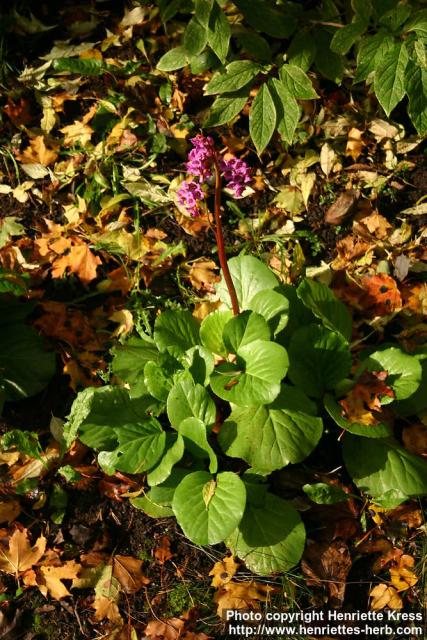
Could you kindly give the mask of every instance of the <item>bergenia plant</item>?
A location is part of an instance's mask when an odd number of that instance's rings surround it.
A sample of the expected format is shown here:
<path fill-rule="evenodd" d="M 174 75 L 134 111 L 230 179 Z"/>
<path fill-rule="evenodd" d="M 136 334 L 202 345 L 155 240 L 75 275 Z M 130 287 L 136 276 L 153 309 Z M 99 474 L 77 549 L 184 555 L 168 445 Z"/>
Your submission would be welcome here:
<path fill-rule="evenodd" d="M 239 312 L 238 301 L 233 282 L 228 269 L 224 243 L 221 216 L 221 192 L 224 180 L 226 186 L 236 198 L 241 197 L 246 187 L 251 181 L 250 168 L 244 161 L 233 156 L 226 159 L 221 156 L 216 149 L 212 138 L 198 135 L 191 139 L 193 147 L 189 153 L 186 168 L 190 178 L 182 183 L 177 191 L 178 202 L 193 217 L 199 216 L 203 210 L 207 211 L 206 199 L 213 187 L 215 196 L 214 201 L 214 218 L 213 229 L 215 234 L 219 259 L 231 300 L 233 312 L 236 316 Z"/>

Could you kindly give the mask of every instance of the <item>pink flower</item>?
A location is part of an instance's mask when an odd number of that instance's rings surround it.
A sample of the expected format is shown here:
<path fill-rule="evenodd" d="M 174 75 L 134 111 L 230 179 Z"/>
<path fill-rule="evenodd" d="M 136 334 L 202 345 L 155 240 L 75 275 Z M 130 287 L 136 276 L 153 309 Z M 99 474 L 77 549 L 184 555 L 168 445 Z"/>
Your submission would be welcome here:
<path fill-rule="evenodd" d="M 235 197 L 240 197 L 245 189 L 245 186 L 251 182 L 250 169 L 246 163 L 238 158 L 233 157 L 227 160 L 221 160 L 220 165 L 221 170 L 223 173 L 224 178 L 227 182 L 227 187 L 234 191 Z"/>
<path fill-rule="evenodd" d="M 195 176 L 199 177 L 201 182 L 206 180 L 212 175 L 212 165 L 215 152 L 214 143 L 213 139 L 210 137 L 205 137 L 201 135 L 196 135 L 191 141 L 193 145 L 193 149 L 189 153 L 186 165 L 187 172 Z"/>
<path fill-rule="evenodd" d="M 186 181 L 182 182 L 177 192 L 177 195 L 179 204 L 185 207 L 192 217 L 196 217 L 200 215 L 200 203 L 204 198 L 204 194 L 199 184 L 192 180 L 188 182 Z"/>

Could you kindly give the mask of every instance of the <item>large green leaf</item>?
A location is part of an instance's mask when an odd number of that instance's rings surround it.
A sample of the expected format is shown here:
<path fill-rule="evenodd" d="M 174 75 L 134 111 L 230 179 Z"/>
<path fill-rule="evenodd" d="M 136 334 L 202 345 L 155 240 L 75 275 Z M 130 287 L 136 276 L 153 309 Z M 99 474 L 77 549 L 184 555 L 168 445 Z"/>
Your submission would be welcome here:
<path fill-rule="evenodd" d="M 169 50 L 162 56 L 157 64 L 157 69 L 161 71 L 168 72 L 176 70 L 186 66 L 187 62 L 187 50 L 183 47 L 179 46 Z"/>
<path fill-rule="evenodd" d="M 233 281 L 241 311 L 248 309 L 252 299 L 257 293 L 266 289 L 273 289 L 278 286 L 278 281 L 272 271 L 260 260 L 252 256 L 243 255 L 232 258 L 228 261 L 229 270 Z M 223 276 L 217 288 L 220 299 L 230 308 L 231 306 L 229 294 Z"/>
<path fill-rule="evenodd" d="M 292 34 L 296 26 L 296 22 L 294 17 L 290 15 L 289 6 L 282 11 L 274 8 L 264 0 L 237 0 L 233 3 L 243 12 L 246 22 L 256 30 L 277 38 L 287 38 Z"/>
<path fill-rule="evenodd" d="M 268 472 L 282 468 L 288 464 L 300 462 L 310 454 L 322 436 L 322 419 L 316 416 L 316 406 L 301 390 L 283 385 L 280 395 L 272 404 L 266 406 L 235 408 L 222 426 L 219 436 L 219 443 L 228 456 L 242 458 L 258 471 Z"/>
<path fill-rule="evenodd" d="M 222 399 L 240 406 L 249 406 L 259 404 L 268 404 L 276 398 L 280 391 L 280 382 L 286 374 L 289 362 L 286 350 L 280 345 L 265 340 L 257 340 L 240 348 L 238 352 L 237 363 L 228 363 L 220 364 L 216 369 L 211 378 L 211 386 L 214 393 Z"/>
<path fill-rule="evenodd" d="M 420 135 L 424 135 L 427 131 L 427 70 L 416 64 L 412 61 L 410 61 L 406 70 L 405 77 L 405 86 L 409 101 L 409 106 L 408 111 L 412 121 Z"/>
<path fill-rule="evenodd" d="M 173 511 L 171 507 L 172 501 L 176 488 L 185 476 L 189 474 L 188 470 L 176 467 L 172 469 L 171 473 L 165 481 L 158 485 L 151 488 L 145 495 L 130 499 L 131 504 L 136 508 L 144 511 L 148 515 L 155 518 L 174 516 Z"/>
<path fill-rule="evenodd" d="M 199 419 L 208 426 L 212 426 L 215 422 L 216 416 L 216 410 L 214 402 L 207 391 L 202 385 L 195 383 L 190 374 L 187 373 L 179 378 L 175 383 L 170 392 L 167 401 L 167 413 L 172 426 L 177 429 L 182 421 L 190 417 L 194 417 Z"/>
<path fill-rule="evenodd" d="M 244 346 L 259 339 L 269 341 L 271 337 L 270 331 L 267 322 L 260 314 L 249 311 L 245 311 L 234 317 L 225 325 L 223 332 L 223 340 L 225 345 L 229 352 L 236 354 Z"/>
<path fill-rule="evenodd" d="M 417 356 L 421 364 L 422 372 L 422 377 L 421 382 L 416 391 L 405 399 L 397 402 L 393 405 L 393 407 L 399 415 L 408 416 L 421 413 L 425 409 L 427 409 L 427 356 Z"/>
<path fill-rule="evenodd" d="M 160 459 L 163 453 L 166 442 L 166 434 L 163 430 L 159 422 L 154 418 L 150 418 L 142 422 L 135 424 L 124 424 L 114 429 L 116 433 L 118 441 L 118 446 L 111 454 L 109 461 L 110 465 L 116 469 L 125 473 L 137 474 L 151 469 Z"/>
<path fill-rule="evenodd" d="M 148 390 L 144 381 L 145 376 L 144 371 L 145 364 L 150 361 L 156 361 L 159 354 L 153 339 L 147 336 L 143 338 L 139 337 L 132 337 L 123 345 L 115 346 L 112 350 L 113 357 L 112 366 L 112 370 L 114 375 L 129 386 L 129 392 L 131 397 L 136 397 L 147 394 Z"/>
<path fill-rule="evenodd" d="M 365 36 L 359 43 L 357 57 L 357 68 L 354 82 L 357 83 L 366 80 L 368 77 L 381 63 L 386 54 L 394 48 L 394 38 L 390 33 L 384 30 L 381 30 L 374 34 Z"/>
<path fill-rule="evenodd" d="M 270 575 L 274 573 L 287 571 L 298 563 L 303 553 L 305 542 L 305 528 L 298 513 L 291 504 L 272 494 L 266 493 L 262 500 L 248 501 L 244 516 L 237 530 L 232 533 L 226 540 L 226 544 L 231 548 L 232 553 L 242 559 L 250 570 L 261 575 Z"/>
<path fill-rule="evenodd" d="M 388 504 L 389 499 L 397 494 L 397 503 L 403 502 L 406 498 L 427 495 L 427 462 L 420 457 L 412 454 L 395 442 L 390 440 L 361 438 L 353 435 L 345 435 L 343 453 L 346 467 L 358 488 L 374 498 L 377 503 L 385 499 Z"/>
<path fill-rule="evenodd" d="M 362 34 L 366 31 L 367 23 L 365 20 L 360 20 L 346 25 L 342 28 L 338 29 L 331 40 L 331 51 L 338 54 L 346 54 L 351 48 Z"/>
<path fill-rule="evenodd" d="M 288 57 L 290 63 L 301 68 L 305 72 L 309 70 L 315 59 L 316 53 L 316 45 L 314 39 L 308 31 L 298 31 L 293 38 L 287 53 Z"/>
<path fill-rule="evenodd" d="M 184 454 L 184 440 L 180 434 L 171 433 L 167 433 L 165 448 L 161 459 L 153 469 L 147 474 L 147 482 L 152 487 L 162 483 L 171 475 L 174 465 L 181 460 Z"/>
<path fill-rule="evenodd" d="M 154 339 L 157 346 L 161 352 L 165 352 L 166 350 L 176 357 L 183 353 L 188 349 L 199 344 L 199 326 L 197 322 L 190 312 L 186 310 L 167 310 L 160 314 L 156 319 L 154 331 Z"/>
<path fill-rule="evenodd" d="M 174 494 L 172 507 L 176 517 L 186 536 L 194 543 L 203 545 L 208 544 L 216 544 L 222 541 L 237 527 L 244 513 L 246 500 L 246 492 L 244 483 L 235 473 L 225 472 L 218 474 L 215 479 L 208 472 L 198 471 L 185 477 L 178 486 Z"/>
<path fill-rule="evenodd" d="M 374 86 L 375 94 L 388 117 L 394 108 L 405 95 L 405 72 L 409 58 L 405 43 L 400 41 L 391 51 L 387 53 L 380 64 L 375 71 Z"/>
<path fill-rule="evenodd" d="M 181 362 L 185 368 L 189 371 L 194 381 L 204 386 L 208 384 L 210 376 L 214 368 L 214 358 L 210 350 L 209 350 L 203 346 L 199 346 L 199 345 L 187 350 L 181 358 Z"/>
<path fill-rule="evenodd" d="M 276 110 L 273 98 L 267 83 L 263 83 L 259 89 L 252 103 L 249 116 L 249 129 L 251 137 L 255 145 L 258 155 L 265 149 L 273 134 L 276 126 Z"/>
<path fill-rule="evenodd" d="M 299 67 L 295 65 L 287 63 L 282 66 L 279 72 L 280 78 L 285 88 L 291 96 L 297 99 L 314 99 L 319 97 L 313 87 L 310 79 L 304 71 Z"/>
<path fill-rule="evenodd" d="M 257 293 L 251 300 L 248 305 L 249 309 L 261 315 L 267 321 L 271 331 L 275 335 L 281 331 L 287 324 L 289 316 L 289 300 L 278 290 L 265 290 Z"/>
<path fill-rule="evenodd" d="M 240 89 L 256 76 L 261 66 L 251 60 L 239 60 L 229 63 L 225 68 L 225 73 L 214 76 L 206 86 L 205 91 L 205 95 L 211 95 L 219 93 L 232 93 Z"/>
<path fill-rule="evenodd" d="M 159 360 L 158 362 L 150 361 L 145 364 L 144 371 L 144 383 L 148 393 L 161 402 L 166 402 L 168 395 L 173 383 L 173 374 L 180 368 L 180 364 L 178 361 L 168 354 L 160 354 Z"/>
<path fill-rule="evenodd" d="M 340 85 L 344 72 L 344 67 L 343 56 L 332 52 L 330 48 L 331 36 L 327 28 L 319 28 L 314 29 L 313 36 L 316 47 L 315 65 L 317 70 L 326 78 Z"/>
<path fill-rule="evenodd" d="M 206 316 L 203 320 L 200 329 L 200 337 L 203 345 L 212 352 L 219 355 L 226 356 L 228 353 L 223 341 L 223 332 L 224 328 L 233 315 L 231 311 L 225 311 L 215 310 L 214 312 Z"/>
<path fill-rule="evenodd" d="M 317 317 L 321 320 L 325 327 L 341 334 L 347 341 L 350 340 L 352 331 L 352 321 L 351 316 L 347 308 L 335 295 L 328 286 L 316 281 L 307 278 L 301 282 L 297 290 L 297 295 L 302 301 L 313 313 Z"/>
<path fill-rule="evenodd" d="M 5 400 L 16 400 L 39 393 L 48 383 L 54 374 L 56 368 L 54 354 L 46 349 L 45 341 L 40 337 L 32 327 L 26 324 L 24 319 L 33 310 L 33 304 L 17 303 L 6 297 L 0 301 L 0 381 Z"/>
<path fill-rule="evenodd" d="M 218 465 L 216 455 L 209 443 L 207 437 L 207 430 L 205 424 L 200 420 L 191 416 L 182 421 L 178 428 L 179 433 L 184 439 L 186 448 L 194 457 L 202 459 L 208 458 L 210 462 L 209 469 L 210 473 L 216 473 Z"/>
<path fill-rule="evenodd" d="M 326 409 L 337 425 L 349 432 L 353 434 L 370 438 L 384 438 L 391 435 L 391 429 L 387 424 L 381 423 L 374 425 L 368 425 L 360 423 L 352 423 L 343 417 L 342 412 L 343 410 L 341 406 L 331 394 L 325 394 L 324 403 Z"/>
<path fill-rule="evenodd" d="M 126 424 L 135 424 L 146 420 L 148 407 L 146 397 L 131 399 L 127 390 L 118 386 L 107 386 L 99 388 L 88 388 L 78 394 L 72 405 L 70 414 L 64 428 L 64 436 L 66 444 L 70 445 L 76 437 L 80 438 L 85 445 L 96 449 L 110 449 L 116 447 L 117 439 L 114 428 Z"/>
<path fill-rule="evenodd" d="M 184 47 L 190 56 L 198 55 L 206 46 L 208 39 L 208 33 L 206 27 L 200 23 L 196 16 L 193 16 L 188 23 L 184 32 Z"/>
<path fill-rule="evenodd" d="M 368 358 L 362 362 L 361 366 L 371 371 L 387 371 L 388 375 L 387 380 L 387 385 L 391 386 L 395 394 L 396 400 L 403 400 L 409 397 L 416 392 L 421 382 L 422 376 L 422 367 L 420 362 L 417 358 L 406 353 L 398 347 L 385 346 L 370 354 Z"/>
<path fill-rule="evenodd" d="M 295 97 L 291 95 L 285 85 L 276 78 L 269 79 L 269 84 L 274 102 L 275 102 L 277 118 L 277 129 L 282 137 L 288 144 L 292 143 L 298 122 L 301 114 L 299 105 Z"/>
<path fill-rule="evenodd" d="M 296 331 L 292 336 L 289 346 L 290 365 L 289 370 L 289 377 L 294 384 L 302 389 L 310 396 L 321 397 L 326 389 L 332 389 L 344 378 L 349 374 L 351 366 L 351 355 L 345 340 L 338 334 L 318 325 L 311 324 Z"/>

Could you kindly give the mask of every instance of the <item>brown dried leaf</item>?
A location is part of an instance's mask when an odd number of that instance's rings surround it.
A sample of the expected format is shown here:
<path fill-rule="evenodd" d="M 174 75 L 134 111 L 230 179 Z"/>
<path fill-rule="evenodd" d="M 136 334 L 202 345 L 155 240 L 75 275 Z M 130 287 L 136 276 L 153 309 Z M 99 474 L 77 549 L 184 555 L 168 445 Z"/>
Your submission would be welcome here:
<path fill-rule="evenodd" d="M 144 631 L 146 637 L 152 640 L 175 640 L 178 638 L 182 638 L 182 632 L 185 625 L 185 621 L 179 618 L 170 618 L 163 620 L 153 620 L 148 623 Z"/>
<path fill-rule="evenodd" d="M 412 453 L 427 458 L 427 426 L 421 423 L 417 423 L 406 427 L 403 429 L 402 436 L 403 443 L 406 449 Z"/>
<path fill-rule="evenodd" d="M 67 270 L 78 276 L 83 283 L 87 284 L 97 277 L 97 266 L 101 264 L 101 259 L 93 254 L 88 245 L 83 243 L 73 245 L 67 254 L 58 258 L 53 262 L 52 275 L 53 278 L 61 278 Z"/>
<path fill-rule="evenodd" d="M 413 557 L 409 555 L 402 555 L 395 567 L 390 567 L 391 582 L 398 592 L 404 591 L 415 585 L 418 581 L 418 576 L 412 571 L 415 561 Z"/>
<path fill-rule="evenodd" d="M 345 398 L 339 401 L 344 410 L 344 416 L 349 422 L 370 425 L 374 425 L 379 423 L 379 415 L 375 416 L 373 412 L 380 412 L 382 408 L 381 401 L 383 396 L 394 398 L 394 392 L 385 382 L 388 375 L 386 371 L 374 372 L 365 371 L 351 390 L 346 394 Z"/>
<path fill-rule="evenodd" d="M 171 559 L 174 555 L 170 549 L 170 541 L 167 535 L 161 537 L 161 545 L 154 550 L 154 556 L 162 566 L 167 560 Z"/>
<path fill-rule="evenodd" d="M 220 279 L 216 272 L 218 269 L 217 265 L 211 260 L 206 260 L 202 259 L 194 262 L 193 263 L 190 269 L 189 276 L 192 286 L 199 291 L 203 289 L 210 292 L 214 292 L 214 284 Z"/>
<path fill-rule="evenodd" d="M 122 588 L 125 593 L 135 593 L 140 590 L 143 586 L 147 585 L 150 581 L 142 572 L 142 567 L 143 561 L 133 557 L 129 556 L 116 555 L 112 560 L 113 570 L 112 574 L 119 582 Z"/>
<path fill-rule="evenodd" d="M 364 290 L 364 294 L 361 300 L 363 308 L 371 310 L 376 316 L 383 316 L 401 310 L 402 306 L 402 298 L 396 282 L 390 275 L 380 273 L 375 275 L 363 277 L 361 283 Z"/>
<path fill-rule="evenodd" d="M 332 606 L 340 606 L 344 598 L 347 577 L 352 565 L 350 553 L 347 545 L 341 541 L 337 540 L 330 543 L 313 543 L 309 544 L 304 554 L 302 561 L 302 569 L 307 578 L 307 584 L 318 586 L 326 586 L 328 590 L 329 599 Z"/>
<path fill-rule="evenodd" d="M 370 607 L 374 611 L 382 609 L 386 607 L 397 610 L 402 609 L 403 605 L 402 599 L 394 588 L 385 584 L 379 584 L 370 591 L 370 596 L 372 599 Z"/>
<path fill-rule="evenodd" d="M 21 509 L 20 504 L 18 500 L 8 500 L 10 501 L 0 502 L 0 523 L 6 522 L 10 523 L 15 520 L 20 513 Z"/>
<path fill-rule="evenodd" d="M 355 162 L 358 159 L 362 152 L 365 144 L 362 138 L 364 132 L 354 127 L 349 130 L 348 134 L 348 138 L 345 153 L 345 155 L 352 157 Z"/>
<path fill-rule="evenodd" d="M 10 539 L 9 544 L 9 549 L 5 550 L 0 545 L 0 570 L 17 576 L 21 573 L 29 569 L 40 560 L 44 553 L 46 548 L 46 539 L 43 535 L 39 537 L 33 547 L 30 546 L 27 535 L 27 531 L 16 530 Z"/>
<path fill-rule="evenodd" d="M 355 213 L 356 207 L 360 196 L 360 192 L 354 189 L 350 189 L 340 194 L 339 198 L 327 209 L 325 216 L 325 222 L 334 225 L 341 225 L 344 219 Z"/>

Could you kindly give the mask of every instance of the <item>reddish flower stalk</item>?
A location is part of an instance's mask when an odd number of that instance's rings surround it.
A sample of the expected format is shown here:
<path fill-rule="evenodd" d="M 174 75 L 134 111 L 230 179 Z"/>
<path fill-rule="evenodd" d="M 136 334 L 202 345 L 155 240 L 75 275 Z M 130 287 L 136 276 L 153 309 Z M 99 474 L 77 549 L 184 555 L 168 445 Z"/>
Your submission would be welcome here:
<path fill-rule="evenodd" d="M 225 249 L 221 217 L 221 175 L 216 156 L 214 156 L 215 180 L 214 212 L 215 220 L 215 233 L 218 250 L 218 255 L 220 264 L 229 294 L 231 302 L 233 314 L 235 315 L 239 315 L 239 306 L 236 292 L 232 278 L 229 269 Z"/>

